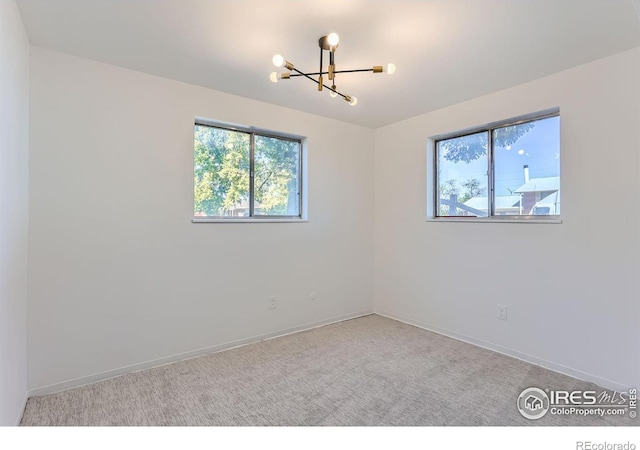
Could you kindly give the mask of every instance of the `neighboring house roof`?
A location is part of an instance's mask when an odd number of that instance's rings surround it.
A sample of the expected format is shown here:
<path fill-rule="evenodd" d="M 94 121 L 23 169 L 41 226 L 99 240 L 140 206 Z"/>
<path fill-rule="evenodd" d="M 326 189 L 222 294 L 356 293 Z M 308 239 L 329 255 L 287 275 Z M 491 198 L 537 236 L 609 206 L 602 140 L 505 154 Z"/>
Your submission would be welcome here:
<path fill-rule="evenodd" d="M 535 206 L 541 206 L 556 205 L 559 201 L 560 190 L 557 191 L 552 193 L 548 195 L 535 204 L 537 205 Z"/>
<path fill-rule="evenodd" d="M 495 201 L 495 210 L 517 207 L 519 206 L 520 199 L 520 195 L 511 195 L 509 196 L 496 196 Z M 482 210 L 488 210 L 488 197 L 484 196 L 485 197 L 474 197 L 470 199 L 464 203 L 465 205 L 475 209 Z"/>
<path fill-rule="evenodd" d="M 473 197 L 465 202 L 464 201 L 464 205 L 468 206 L 475 209 L 482 210 L 487 210 L 488 208 L 488 197 Z"/>
<path fill-rule="evenodd" d="M 526 183 L 518 188 L 513 192 L 522 193 L 528 192 L 551 191 L 556 191 L 560 189 L 560 177 L 546 177 L 542 178 L 535 178 L 531 179 Z"/>

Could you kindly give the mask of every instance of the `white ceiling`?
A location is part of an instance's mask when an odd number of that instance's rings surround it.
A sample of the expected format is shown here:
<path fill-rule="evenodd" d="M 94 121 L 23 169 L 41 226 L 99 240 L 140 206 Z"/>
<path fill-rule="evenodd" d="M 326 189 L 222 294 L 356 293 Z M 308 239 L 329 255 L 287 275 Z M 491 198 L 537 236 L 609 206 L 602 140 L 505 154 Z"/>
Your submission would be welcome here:
<path fill-rule="evenodd" d="M 640 18 L 631 0 L 250 0 L 16 0 L 32 44 L 194 84 L 374 128 L 509 87 L 640 45 Z M 281 53 L 303 71 L 317 72 L 319 61 L 318 38 L 335 30 L 342 38 L 335 58 L 338 69 L 364 68 L 394 62 L 398 69 L 394 75 L 364 73 L 343 75 L 336 80 L 341 91 L 358 97 L 358 106 L 352 107 L 342 100 L 330 98 L 327 91 L 319 93 L 311 81 L 299 78 L 274 84 L 269 81 L 273 53 Z"/>

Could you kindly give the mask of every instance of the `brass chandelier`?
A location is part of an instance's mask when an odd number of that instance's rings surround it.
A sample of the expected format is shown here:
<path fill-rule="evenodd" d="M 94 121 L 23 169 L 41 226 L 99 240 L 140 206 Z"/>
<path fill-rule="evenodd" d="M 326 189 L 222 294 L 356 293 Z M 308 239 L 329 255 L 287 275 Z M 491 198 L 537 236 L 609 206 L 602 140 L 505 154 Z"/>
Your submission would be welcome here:
<path fill-rule="evenodd" d="M 317 84 L 317 90 L 322 91 L 325 87 L 329 92 L 330 96 L 334 98 L 340 96 L 352 106 L 357 105 L 357 97 L 344 94 L 337 90 L 336 81 L 336 75 L 340 74 L 360 72 L 386 73 L 390 75 L 394 73 L 396 69 L 394 64 L 390 63 L 385 67 L 381 66 L 376 66 L 366 69 L 336 70 L 335 57 L 335 52 L 339 44 L 339 36 L 335 33 L 330 33 L 329 35 L 321 37 L 318 42 L 320 49 L 320 58 L 319 71 L 315 72 L 305 73 L 297 69 L 292 63 L 288 61 L 280 54 L 276 54 L 272 60 L 273 64 L 277 67 L 283 67 L 288 71 L 280 73 L 274 72 L 270 73 L 270 80 L 275 83 L 281 80 L 286 80 L 296 77 L 305 77 Z M 323 68 L 323 59 L 324 51 L 329 51 L 329 61 L 326 72 Z M 324 84 L 324 75 L 326 75 L 330 83 L 331 81 L 331 86 Z M 313 76 L 318 76 L 317 80 Z"/>

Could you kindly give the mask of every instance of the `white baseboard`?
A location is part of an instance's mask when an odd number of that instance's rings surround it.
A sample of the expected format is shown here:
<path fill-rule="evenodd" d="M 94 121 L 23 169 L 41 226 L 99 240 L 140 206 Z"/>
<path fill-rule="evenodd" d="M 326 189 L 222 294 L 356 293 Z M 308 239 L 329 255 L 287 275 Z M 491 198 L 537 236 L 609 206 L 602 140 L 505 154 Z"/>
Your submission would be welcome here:
<path fill-rule="evenodd" d="M 620 392 L 628 390 L 631 386 L 627 386 L 611 380 L 607 379 L 551 361 L 547 360 L 496 344 L 471 337 L 441 328 L 384 311 L 374 310 L 374 313 L 379 315 L 446 336 L 454 339 L 521 360 L 564 375 L 593 383 L 603 388 L 609 389 Z"/>
<path fill-rule="evenodd" d="M 478 339 L 381 310 L 366 310 L 357 313 L 353 313 L 301 325 L 243 339 L 216 345 L 136 364 L 41 387 L 31 390 L 25 398 L 22 411 L 17 419 L 16 424 L 20 423 L 28 397 L 50 394 L 85 385 L 102 381 L 126 374 L 190 359 L 208 354 L 220 352 L 274 338 L 372 314 L 376 314 L 449 337 L 470 344 L 499 353 L 575 378 L 593 383 L 601 387 L 621 392 L 630 388 L 626 385 L 563 365 L 496 344 Z"/>
<path fill-rule="evenodd" d="M 373 309 L 340 316 L 304 324 L 297 326 L 264 334 L 207 347 L 170 356 L 135 364 L 95 374 L 81 377 L 33 389 L 29 391 L 28 397 L 51 394 L 77 387 L 102 381 L 126 374 L 161 366 L 213 353 L 224 351 L 265 340 L 303 331 L 339 322 L 373 314 Z"/>
<path fill-rule="evenodd" d="M 29 397 L 29 393 L 25 393 L 21 408 L 20 409 L 18 413 L 17 418 L 15 422 L 15 426 L 19 426 L 20 424 L 25 411 L 27 402 Z"/>

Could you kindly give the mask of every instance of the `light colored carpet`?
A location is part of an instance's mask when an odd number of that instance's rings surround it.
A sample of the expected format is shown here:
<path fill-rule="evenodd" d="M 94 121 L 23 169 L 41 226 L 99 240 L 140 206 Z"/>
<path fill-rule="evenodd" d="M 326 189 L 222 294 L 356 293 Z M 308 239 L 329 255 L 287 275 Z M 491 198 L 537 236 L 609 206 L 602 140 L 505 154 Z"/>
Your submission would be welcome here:
<path fill-rule="evenodd" d="M 523 389 L 533 386 L 554 389 L 600 389 L 591 384 L 552 372 L 509 357 L 376 315 L 363 317 L 222 352 L 139 372 L 54 394 L 29 399 L 21 425 L 393 425 L 637 425 L 637 419 L 613 417 L 546 416 L 536 421 L 523 418 L 516 409 L 517 397 Z"/>

